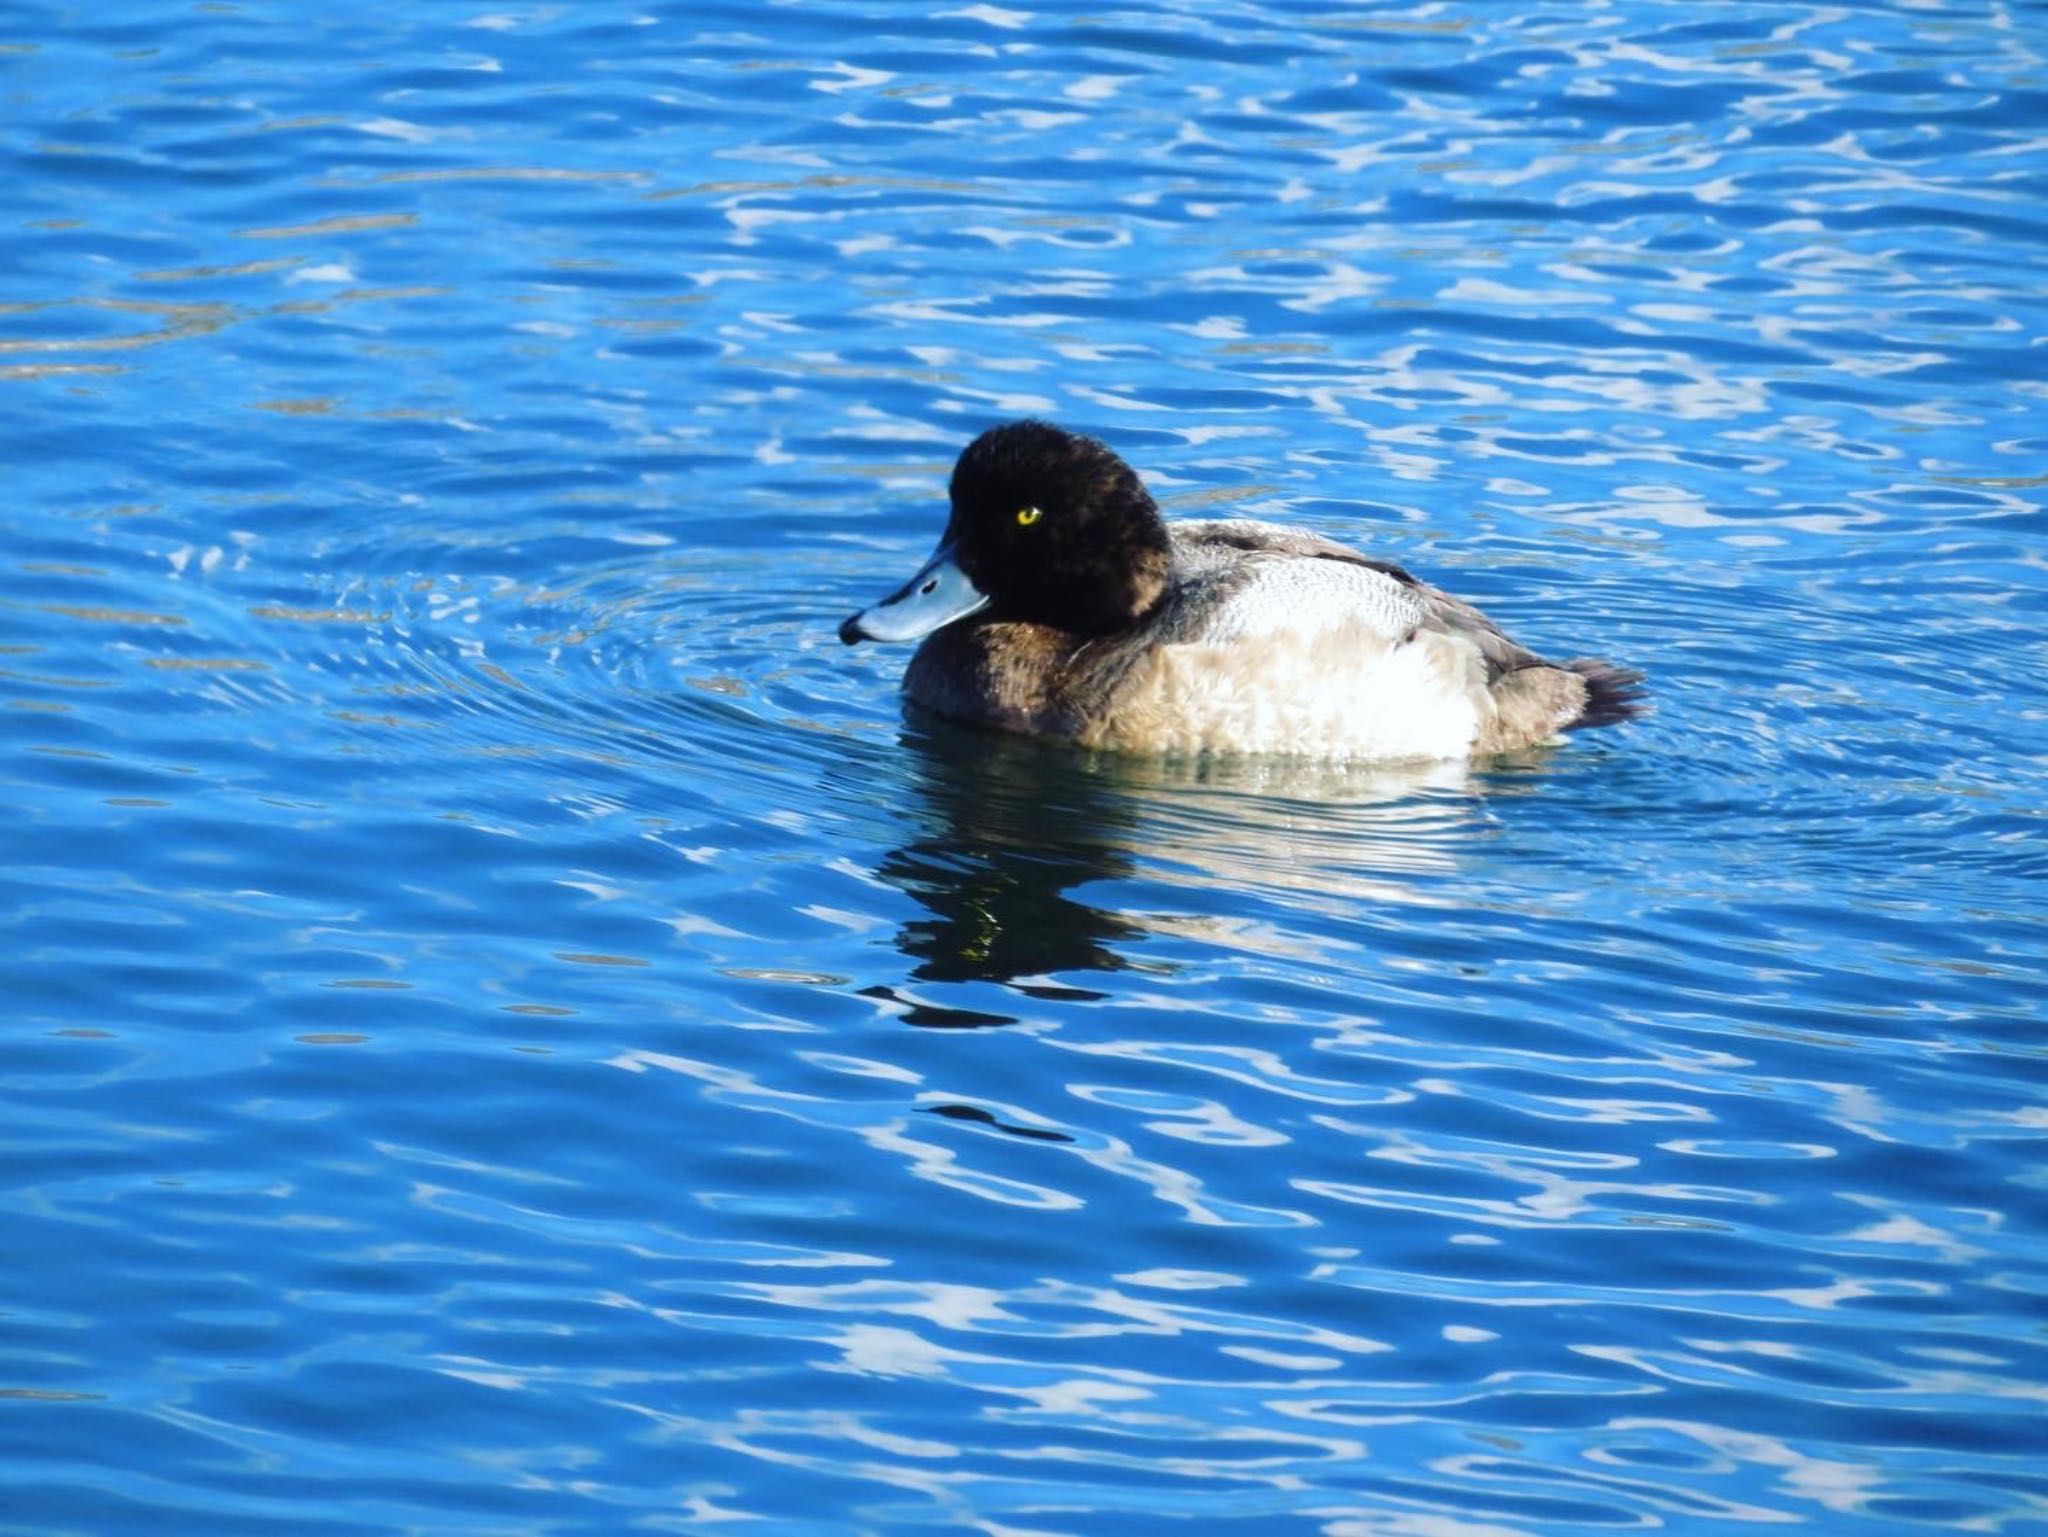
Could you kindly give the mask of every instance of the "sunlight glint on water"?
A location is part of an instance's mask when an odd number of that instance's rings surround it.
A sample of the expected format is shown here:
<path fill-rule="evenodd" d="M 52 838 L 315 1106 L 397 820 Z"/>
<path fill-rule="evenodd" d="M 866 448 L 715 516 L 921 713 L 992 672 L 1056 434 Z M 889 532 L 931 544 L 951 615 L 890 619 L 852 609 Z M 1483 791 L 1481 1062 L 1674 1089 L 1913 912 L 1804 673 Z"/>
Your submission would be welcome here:
<path fill-rule="evenodd" d="M 2041 998 L 2044 531 L 2044 23 L 2039 6 L 1089 7 L 182 7 L 118 3 L 0 21 L 11 195 L 0 229 L 0 429 L 9 448 L 0 585 L 6 1122 L 0 1296 L 0 1527 L 45 1533 L 621 1533 L 755 1521 L 800 1533 L 1244 1531 L 1404 1537 L 1802 1526 L 1824 1534 L 2021 1529 L 2045 1520 Z M 1480 768 L 1118 760 L 902 719 L 899 648 L 841 649 L 832 631 L 931 548 L 952 456 L 983 426 L 1027 413 L 1106 436 L 1178 516 L 1256 515 L 1365 546 L 1474 601 L 1537 649 L 1646 667 L 1655 717 Z"/>

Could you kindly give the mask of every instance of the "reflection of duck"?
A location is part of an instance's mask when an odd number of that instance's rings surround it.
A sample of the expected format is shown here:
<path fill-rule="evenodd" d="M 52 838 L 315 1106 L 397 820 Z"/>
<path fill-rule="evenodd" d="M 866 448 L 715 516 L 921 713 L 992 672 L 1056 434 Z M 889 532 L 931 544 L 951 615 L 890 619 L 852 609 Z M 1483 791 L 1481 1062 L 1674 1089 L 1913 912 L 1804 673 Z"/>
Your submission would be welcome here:
<path fill-rule="evenodd" d="M 1390 565 L 1309 533 L 1243 519 L 1166 524 L 1136 473 L 1103 443 L 1029 420 L 987 431 L 963 452 L 950 481 L 951 516 L 936 554 L 899 592 L 844 622 L 844 641 L 926 638 L 904 677 L 912 701 L 970 725 L 1135 752 L 1267 752 L 1359 760 L 1454 759 L 1518 750 L 1572 729 L 1616 723 L 1642 713 L 1641 674 L 1589 659 L 1553 664 L 1513 642 L 1478 610 Z"/>
<path fill-rule="evenodd" d="M 917 756 L 919 835 L 884 857 L 877 873 L 924 904 L 931 916 L 905 925 L 898 943 L 918 963 L 913 974 L 920 979 L 942 981 L 1042 979 L 1058 972 L 1117 970 L 1129 964 L 1112 946 L 1141 936 L 1140 926 L 1113 912 L 1098 909 L 1067 895 L 1071 887 L 1128 873 L 1131 816 L 1079 761 L 1025 742 L 939 728 L 912 731 L 906 737 Z M 930 1020 L 935 1023 L 996 1022 L 989 1018 Z"/>
<path fill-rule="evenodd" d="M 1075 973 L 1171 968 L 1172 961 L 1142 953 L 1155 936 L 1201 934 L 1237 947 L 1287 948 L 1273 913 L 1436 900 L 1416 878 L 1449 870 L 1475 827 L 1475 778 L 1465 764 L 1350 765 L 1297 759 L 1153 759 L 1056 751 L 1039 743 L 913 719 L 896 762 L 911 793 L 896 807 L 912 835 L 882 858 L 876 872 L 926 909 L 896 935 L 917 982 L 1007 984 L 1030 996 L 1095 997 Z M 1013 1017 L 985 1007 L 988 995 L 931 996 L 879 984 L 864 991 L 905 1006 L 908 1023 L 943 1026 L 1003 1025 Z M 1098 906 L 1075 892 L 1110 882 Z M 1129 907 L 1105 905 L 1119 891 Z"/>

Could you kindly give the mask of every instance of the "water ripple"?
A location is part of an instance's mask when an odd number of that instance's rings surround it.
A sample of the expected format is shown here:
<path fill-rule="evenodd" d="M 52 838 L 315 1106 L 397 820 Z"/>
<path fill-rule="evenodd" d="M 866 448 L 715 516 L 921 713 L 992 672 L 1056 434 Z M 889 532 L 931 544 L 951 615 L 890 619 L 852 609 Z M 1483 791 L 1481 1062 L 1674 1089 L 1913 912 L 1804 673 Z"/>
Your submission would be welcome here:
<path fill-rule="evenodd" d="M 9 34 L 11 221 L 0 239 L 0 424 L 15 447 L 0 585 L 6 1035 L 0 1504 L 40 1531 L 611 1532 L 754 1519 L 791 1532 L 1106 1531 L 1167 1520 L 1358 1537 L 1804 1524 L 1832 1533 L 2021 1527 L 2048 1519 L 2041 1425 L 2041 709 L 2043 48 L 2023 6 L 1348 12 L 1265 5 L 536 8 L 305 17 L 127 1 Z M 957 448 L 992 419 L 1036 412 L 1105 434 L 1176 513 L 1268 516 L 1371 547 L 1470 597 L 1540 649 L 1647 665 L 1659 713 L 1626 731 L 1469 769 L 1125 760 L 989 739 L 900 715 L 897 654 L 838 647 L 832 628 L 930 548 Z"/>

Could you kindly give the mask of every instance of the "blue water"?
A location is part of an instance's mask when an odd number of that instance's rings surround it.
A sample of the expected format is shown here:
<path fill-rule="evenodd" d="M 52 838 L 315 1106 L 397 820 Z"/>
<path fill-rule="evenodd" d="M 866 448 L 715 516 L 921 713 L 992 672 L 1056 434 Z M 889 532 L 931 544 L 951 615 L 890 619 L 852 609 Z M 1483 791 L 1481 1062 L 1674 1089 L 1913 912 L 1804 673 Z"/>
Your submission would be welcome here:
<path fill-rule="evenodd" d="M 2048 1530 L 2048 849 L 2048 7 L 2026 3 L 1464 5 L 1170 4 L 274 5 L 111 0 L 0 16 L 0 669 L 0 1530 L 47 1534 L 1326 1533 L 1333 1537 Z M 899 647 L 840 648 L 833 626 L 913 570 L 938 532 L 950 459 L 978 429 L 1029 412 L 1106 436 L 1179 512 L 1283 519 L 1368 547 L 1481 604 L 1532 647 L 1647 668 L 1656 716 L 1477 771 L 1091 758 L 902 720 Z"/>

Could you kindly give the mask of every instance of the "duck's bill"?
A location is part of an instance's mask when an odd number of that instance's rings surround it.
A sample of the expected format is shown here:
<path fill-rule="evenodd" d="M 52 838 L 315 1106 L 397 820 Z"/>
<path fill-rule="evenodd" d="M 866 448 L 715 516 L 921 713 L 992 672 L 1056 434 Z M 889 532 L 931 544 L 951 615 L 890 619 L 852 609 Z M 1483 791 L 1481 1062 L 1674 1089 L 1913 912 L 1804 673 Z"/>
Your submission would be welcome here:
<path fill-rule="evenodd" d="M 974 586 L 955 560 L 953 543 L 946 541 L 911 580 L 891 596 L 845 620 L 839 628 L 839 638 L 849 646 L 863 640 L 902 641 L 921 638 L 947 624 L 987 607 L 990 599 Z"/>

